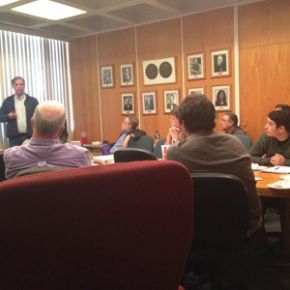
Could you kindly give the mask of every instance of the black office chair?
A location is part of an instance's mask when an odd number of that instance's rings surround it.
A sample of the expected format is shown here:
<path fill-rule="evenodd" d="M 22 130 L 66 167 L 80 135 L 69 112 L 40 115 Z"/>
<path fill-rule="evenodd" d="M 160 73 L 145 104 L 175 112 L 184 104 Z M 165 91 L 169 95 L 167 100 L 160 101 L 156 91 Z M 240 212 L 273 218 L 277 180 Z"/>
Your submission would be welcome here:
<path fill-rule="evenodd" d="M 161 139 L 155 144 L 154 148 L 153 153 L 156 157 L 161 159 L 162 157 L 162 153 L 161 146 L 165 144 L 165 139 Z"/>
<path fill-rule="evenodd" d="M 152 138 L 146 135 L 144 135 L 142 136 L 136 140 L 132 139 L 129 140 L 128 144 L 128 148 L 137 148 L 147 150 L 151 152 L 153 152 L 154 143 Z"/>
<path fill-rule="evenodd" d="M 186 269 L 186 271 L 192 271 L 206 278 L 211 284 L 213 290 L 222 290 L 228 282 L 235 283 L 237 289 L 246 289 L 244 284 L 240 284 L 240 276 L 243 272 L 244 267 L 249 261 L 254 245 L 254 237 L 248 237 L 247 232 L 249 228 L 249 208 L 247 196 L 247 191 L 243 183 L 238 177 L 226 174 L 212 173 L 193 173 L 192 176 L 194 196 L 194 238 Z"/>
<path fill-rule="evenodd" d="M 115 163 L 120 162 L 140 161 L 145 160 L 157 160 L 157 159 L 153 153 L 149 151 L 141 149 L 135 148 L 121 148 L 114 152 L 114 159 Z"/>

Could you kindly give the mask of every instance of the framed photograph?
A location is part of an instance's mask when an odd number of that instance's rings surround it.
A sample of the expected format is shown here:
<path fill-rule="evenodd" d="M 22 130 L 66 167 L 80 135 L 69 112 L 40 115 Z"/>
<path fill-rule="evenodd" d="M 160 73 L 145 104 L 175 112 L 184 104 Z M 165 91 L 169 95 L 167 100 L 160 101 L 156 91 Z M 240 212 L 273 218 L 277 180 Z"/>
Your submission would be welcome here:
<path fill-rule="evenodd" d="M 224 85 L 226 86 L 213 86 L 212 89 L 212 101 L 215 107 L 216 111 L 223 111 L 230 110 L 230 86 L 228 85 Z"/>
<path fill-rule="evenodd" d="M 164 91 L 164 112 L 167 113 L 168 113 L 173 109 L 174 105 L 179 105 L 179 94 L 178 90 L 167 90 L 169 91 Z"/>
<path fill-rule="evenodd" d="M 142 94 L 143 108 L 143 114 L 155 114 L 156 112 L 156 96 L 155 92 L 147 92 Z"/>
<path fill-rule="evenodd" d="M 122 86 L 133 86 L 134 84 L 133 66 L 133 64 L 125 64 L 120 66 L 121 85 Z"/>
<path fill-rule="evenodd" d="M 204 55 L 201 53 L 197 54 L 188 55 L 187 61 L 188 71 L 188 79 L 190 80 L 195 79 L 199 79 L 204 78 L 205 74 L 204 73 Z"/>
<path fill-rule="evenodd" d="M 104 88 L 110 88 L 114 86 L 113 71 L 113 66 L 102 66 L 101 69 L 101 87 Z"/>
<path fill-rule="evenodd" d="M 143 61 L 143 67 L 144 85 L 152 85 L 161 84 L 174 83 L 176 82 L 175 61 L 175 57 L 171 57 L 169 58 L 150 60 Z"/>
<path fill-rule="evenodd" d="M 200 94 L 204 94 L 204 88 L 202 87 L 198 88 L 192 88 L 188 89 L 188 94 L 190 95 L 196 93 Z"/>
<path fill-rule="evenodd" d="M 230 60 L 229 57 L 229 50 L 220 50 L 218 51 L 213 51 L 211 54 L 212 74 L 213 77 L 226 76 L 230 74 L 229 65 Z"/>
<path fill-rule="evenodd" d="M 126 114 L 126 115 L 130 114 L 134 114 L 134 94 L 132 93 L 125 93 L 121 94 L 122 114 Z"/>

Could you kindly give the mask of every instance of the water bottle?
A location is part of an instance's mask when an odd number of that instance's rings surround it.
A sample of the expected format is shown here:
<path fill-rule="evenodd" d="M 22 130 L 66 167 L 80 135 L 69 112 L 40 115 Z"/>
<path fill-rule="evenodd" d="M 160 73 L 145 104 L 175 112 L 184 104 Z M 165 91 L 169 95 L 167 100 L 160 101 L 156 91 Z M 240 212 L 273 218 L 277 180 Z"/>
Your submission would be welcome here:
<path fill-rule="evenodd" d="M 87 136 L 86 132 L 82 131 L 84 132 L 81 132 L 81 145 L 84 146 L 82 145 L 87 144 Z"/>

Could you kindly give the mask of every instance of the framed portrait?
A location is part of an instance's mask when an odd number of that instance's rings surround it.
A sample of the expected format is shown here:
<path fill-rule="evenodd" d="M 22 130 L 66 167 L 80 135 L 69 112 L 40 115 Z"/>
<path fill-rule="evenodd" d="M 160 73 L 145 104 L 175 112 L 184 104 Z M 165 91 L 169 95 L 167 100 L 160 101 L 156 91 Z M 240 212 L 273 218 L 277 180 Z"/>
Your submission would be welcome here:
<path fill-rule="evenodd" d="M 212 89 L 212 101 L 215 107 L 216 111 L 223 111 L 230 110 L 230 86 L 228 85 L 224 85 L 226 86 L 213 86 Z"/>
<path fill-rule="evenodd" d="M 195 79 L 199 79 L 204 78 L 205 74 L 204 73 L 204 55 L 201 53 L 197 54 L 188 55 L 187 59 L 188 73 L 188 79 L 190 80 Z"/>
<path fill-rule="evenodd" d="M 130 114 L 134 114 L 134 94 L 132 93 L 123 93 L 122 95 L 121 93 L 121 98 L 122 114 L 126 114 L 126 115 Z"/>
<path fill-rule="evenodd" d="M 113 71 L 113 66 L 102 66 L 101 69 L 101 87 L 104 88 L 110 88 L 114 86 Z"/>
<path fill-rule="evenodd" d="M 156 93 L 154 92 L 146 92 L 142 94 L 143 112 L 143 114 L 155 114 L 156 112 Z"/>
<path fill-rule="evenodd" d="M 179 91 L 177 90 L 166 90 L 168 91 L 164 91 L 164 111 L 165 113 L 169 113 L 174 107 L 174 105 L 179 105 Z"/>
<path fill-rule="evenodd" d="M 125 64 L 120 66 L 121 85 L 122 86 L 133 86 L 134 84 L 133 66 L 133 64 Z"/>
<path fill-rule="evenodd" d="M 204 88 L 202 87 L 198 88 L 192 88 L 188 89 L 188 94 L 190 95 L 196 93 L 200 94 L 204 94 Z"/>
<path fill-rule="evenodd" d="M 213 51 L 211 54 L 212 74 L 213 78 L 214 77 L 226 76 L 230 74 L 229 61 L 230 63 L 229 54 L 229 50 L 221 50 L 217 51 Z"/>
<path fill-rule="evenodd" d="M 176 82 L 175 61 L 175 57 L 171 57 L 169 58 L 150 60 L 143 61 L 143 67 L 144 85 L 152 85 L 161 84 L 174 83 Z"/>

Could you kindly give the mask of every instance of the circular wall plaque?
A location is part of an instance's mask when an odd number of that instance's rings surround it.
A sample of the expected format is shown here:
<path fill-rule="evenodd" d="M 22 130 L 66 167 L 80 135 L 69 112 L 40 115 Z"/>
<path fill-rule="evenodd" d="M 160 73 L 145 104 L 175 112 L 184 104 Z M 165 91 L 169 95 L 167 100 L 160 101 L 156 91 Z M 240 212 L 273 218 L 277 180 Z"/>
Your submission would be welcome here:
<path fill-rule="evenodd" d="M 165 62 L 161 63 L 161 64 L 159 68 L 160 75 L 164 78 L 168 78 L 172 73 L 172 67 L 170 63 L 168 62 Z"/>
<path fill-rule="evenodd" d="M 146 75 L 150 80 L 151 78 L 151 80 L 156 78 L 158 73 L 158 69 L 156 65 L 154 64 L 149 64 L 146 68 Z"/>

